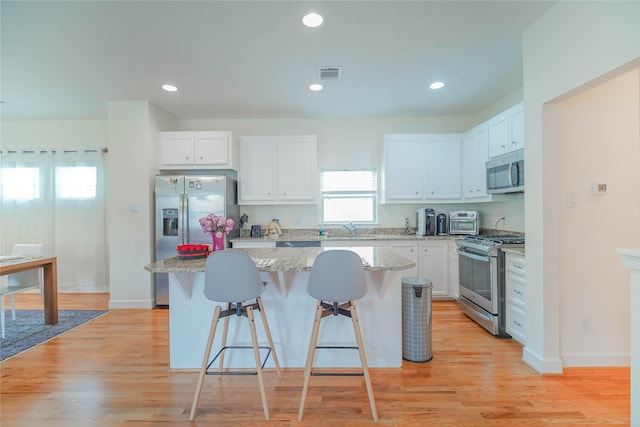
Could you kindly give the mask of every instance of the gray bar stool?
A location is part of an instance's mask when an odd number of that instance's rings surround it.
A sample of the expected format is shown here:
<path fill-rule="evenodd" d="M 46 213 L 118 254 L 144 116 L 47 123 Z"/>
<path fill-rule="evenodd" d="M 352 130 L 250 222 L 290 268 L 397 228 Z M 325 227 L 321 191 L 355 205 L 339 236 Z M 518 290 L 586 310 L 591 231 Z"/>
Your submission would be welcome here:
<path fill-rule="evenodd" d="M 346 250 L 329 250 L 317 256 L 312 268 L 307 286 L 307 293 L 317 300 L 314 322 L 304 373 L 304 383 L 298 417 L 298 421 L 302 422 L 304 407 L 311 375 L 334 376 L 364 376 L 367 391 L 374 422 L 378 419 L 361 331 L 354 301 L 363 297 L 367 291 L 366 281 L 362 261 L 359 255 L 352 251 Z M 313 364 L 316 349 L 328 349 L 326 348 L 358 349 L 363 372 L 354 374 L 344 373 L 313 373 Z M 317 342 L 321 319 L 330 315 L 336 316 L 341 315 L 351 318 L 356 338 L 357 346 L 353 347 L 335 346 L 318 346 Z"/>
<path fill-rule="evenodd" d="M 218 302 L 226 302 L 228 307 L 223 311 L 220 306 L 216 306 L 208 338 L 189 419 L 193 420 L 204 381 L 205 375 L 238 375 L 257 374 L 258 378 L 265 418 L 269 421 L 269 413 L 263 377 L 263 367 L 271 353 L 278 377 L 282 377 L 275 349 L 260 295 L 264 290 L 266 283 L 262 281 L 258 270 L 253 260 L 247 254 L 238 251 L 226 250 L 214 252 L 206 259 L 205 271 L 204 294 L 207 299 Z M 223 370 L 224 351 L 228 349 L 253 349 L 256 367 L 256 372 Z M 226 346 L 229 321 L 229 316 L 247 317 L 253 346 Z M 220 318 L 224 318 L 224 324 L 222 342 L 222 347 L 213 359 L 209 360 L 217 326 Z M 254 310 L 259 310 L 269 346 L 259 346 L 255 325 Z M 209 370 L 218 357 L 220 358 L 218 370 Z M 268 349 L 266 356 L 261 363 L 260 349 Z M 254 303 L 244 303 L 255 299 Z"/>

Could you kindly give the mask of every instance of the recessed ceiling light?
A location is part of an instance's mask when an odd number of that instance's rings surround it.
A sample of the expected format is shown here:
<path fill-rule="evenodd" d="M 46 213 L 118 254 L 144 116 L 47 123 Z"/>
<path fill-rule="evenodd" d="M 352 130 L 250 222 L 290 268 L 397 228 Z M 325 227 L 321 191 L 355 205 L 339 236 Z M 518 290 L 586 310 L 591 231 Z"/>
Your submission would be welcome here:
<path fill-rule="evenodd" d="M 444 83 L 440 81 L 437 81 L 430 84 L 429 88 L 435 90 L 443 88 L 445 85 Z"/>
<path fill-rule="evenodd" d="M 323 88 L 324 87 L 320 84 L 311 84 L 309 87 L 310 90 L 313 91 L 321 91 Z"/>
<path fill-rule="evenodd" d="M 306 15 L 305 15 L 302 20 L 304 25 L 308 27 L 314 28 L 319 26 L 322 25 L 322 24 L 324 20 L 323 16 L 320 15 L 316 13 L 310 13 Z"/>
<path fill-rule="evenodd" d="M 163 86 L 162 84 L 162 89 L 169 92 L 174 92 L 178 90 L 176 86 L 168 84 L 164 84 Z"/>

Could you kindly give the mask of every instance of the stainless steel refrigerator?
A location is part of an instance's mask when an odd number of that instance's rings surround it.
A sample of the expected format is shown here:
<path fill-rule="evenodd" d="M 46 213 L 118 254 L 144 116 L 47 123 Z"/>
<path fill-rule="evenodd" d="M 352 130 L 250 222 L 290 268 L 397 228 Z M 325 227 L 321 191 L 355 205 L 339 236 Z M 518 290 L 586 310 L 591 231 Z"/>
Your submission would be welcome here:
<path fill-rule="evenodd" d="M 230 177 L 221 175 L 212 176 L 168 175 L 160 175 L 156 177 L 155 194 L 155 261 L 166 259 L 177 255 L 177 246 L 183 244 L 212 244 L 211 235 L 203 232 L 199 223 L 199 219 L 211 213 L 233 219 L 237 226 L 228 234 L 225 242 L 228 247 L 229 240 L 239 235 L 239 207 L 237 203 L 237 181 Z M 155 278 L 156 304 L 160 306 L 169 306 L 168 273 L 156 273 Z"/>

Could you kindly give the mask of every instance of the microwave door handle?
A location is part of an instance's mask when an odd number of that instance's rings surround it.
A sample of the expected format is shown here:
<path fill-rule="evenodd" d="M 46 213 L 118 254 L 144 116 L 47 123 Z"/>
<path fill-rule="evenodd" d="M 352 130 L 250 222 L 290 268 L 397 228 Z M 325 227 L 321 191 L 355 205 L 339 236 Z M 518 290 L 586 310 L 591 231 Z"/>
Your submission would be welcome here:
<path fill-rule="evenodd" d="M 513 172 L 514 162 L 510 162 L 512 163 L 509 163 L 509 188 L 511 188 L 514 186 L 513 177 L 514 176 Z"/>

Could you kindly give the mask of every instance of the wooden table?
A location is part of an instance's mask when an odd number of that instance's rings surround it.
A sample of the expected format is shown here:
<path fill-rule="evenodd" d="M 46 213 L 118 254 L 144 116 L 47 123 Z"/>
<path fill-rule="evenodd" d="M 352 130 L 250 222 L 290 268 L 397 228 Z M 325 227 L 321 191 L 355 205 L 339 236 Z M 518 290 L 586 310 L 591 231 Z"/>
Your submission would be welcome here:
<path fill-rule="evenodd" d="M 51 257 L 49 258 L 27 258 L 23 260 L 4 261 L 0 263 L 0 276 L 29 270 L 42 268 L 44 279 L 43 287 L 44 303 L 44 320 L 45 324 L 54 324 L 58 323 L 57 281 L 57 257 Z"/>

